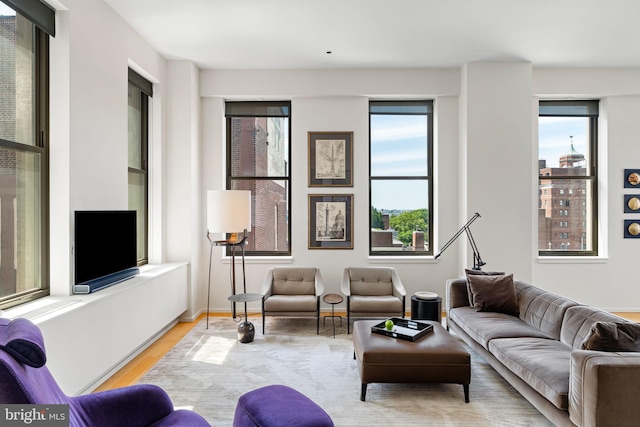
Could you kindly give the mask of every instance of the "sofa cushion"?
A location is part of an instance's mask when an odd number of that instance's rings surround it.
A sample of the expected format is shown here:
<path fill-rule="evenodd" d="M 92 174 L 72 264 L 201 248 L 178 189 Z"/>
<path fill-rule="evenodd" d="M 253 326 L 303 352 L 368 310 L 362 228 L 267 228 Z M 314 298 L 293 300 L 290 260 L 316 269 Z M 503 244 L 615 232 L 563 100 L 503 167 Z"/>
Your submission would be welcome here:
<path fill-rule="evenodd" d="M 391 272 L 392 270 L 388 268 L 367 268 L 351 267 L 349 270 L 351 295 L 366 295 L 375 296 L 392 295 L 393 291 Z"/>
<path fill-rule="evenodd" d="M 473 299 L 473 295 L 469 287 L 468 277 L 471 275 L 488 275 L 492 276 L 499 275 L 503 275 L 506 273 L 504 272 L 490 272 L 486 271 L 469 269 L 465 269 L 465 273 L 467 278 L 467 289 L 469 300 L 469 305 L 472 306 L 474 305 Z"/>
<path fill-rule="evenodd" d="M 536 287 L 526 282 L 515 280 L 514 283 L 516 290 L 520 314 L 519 317 L 525 322 L 555 339 L 560 339 L 560 333 L 564 315 L 568 308 L 579 305 L 578 303 L 570 299 L 556 295 L 548 291 Z"/>
<path fill-rule="evenodd" d="M 590 334 L 593 324 L 600 321 L 605 322 L 625 322 L 626 320 L 620 317 L 604 311 L 589 306 L 580 305 L 568 308 L 561 324 L 561 333 L 560 340 L 574 349 L 582 349 L 582 344 Z"/>
<path fill-rule="evenodd" d="M 315 268 L 274 268 L 273 273 L 272 293 L 282 295 L 315 295 Z"/>
<path fill-rule="evenodd" d="M 582 344 L 582 349 L 587 350 L 618 352 L 640 352 L 640 324 L 629 322 L 595 322 L 592 327 L 589 334 Z"/>
<path fill-rule="evenodd" d="M 500 338 L 533 337 L 546 339 L 551 337 L 516 317 L 502 313 L 492 312 L 478 312 L 474 309 L 470 307 L 457 307 L 449 311 L 449 319 L 461 328 L 472 338 L 486 349 L 490 340 Z"/>
<path fill-rule="evenodd" d="M 266 312 L 316 312 L 318 302 L 317 297 L 311 295 L 274 295 L 264 300 L 264 308 Z"/>
<path fill-rule="evenodd" d="M 488 311 L 509 314 L 513 316 L 518 316 L 519 312 L 513 278 L 513 274 L 508 275 L 468 275 L 469 288 L 473 298 L 473 307 L 478 311 L 484 312 Z"/>
<path fill-rule="evenodd" d="M 394 313 L 392 312 L 401 313 L 402 311 L 402 301 L 398 298 L 392 295 L 372 296 L 352 295 L 350 298 L 350 311 L 353 313 Z"/>
<path fill-rule="evenodd" d="M 570 377 L 571 355 L 571 347 L 556 340 L 526 337 L 521 338 L 495 339 L 490 342 L 488 350 L 505 366 L 558 408 L 567 411 Z"/>

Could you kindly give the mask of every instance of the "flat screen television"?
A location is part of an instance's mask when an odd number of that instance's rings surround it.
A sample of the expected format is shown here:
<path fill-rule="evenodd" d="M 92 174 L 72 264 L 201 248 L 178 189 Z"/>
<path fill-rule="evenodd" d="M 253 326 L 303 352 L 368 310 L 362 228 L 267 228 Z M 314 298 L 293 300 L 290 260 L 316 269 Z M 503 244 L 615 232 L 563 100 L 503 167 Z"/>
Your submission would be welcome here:
<path fill-rule="evenodd" d="M 91 293 L 130 278 L 138 274 L 137 261 L 136 211 L 113 210 L 111 211 L 75 211 L 74 265 L 74 293 Z"/>

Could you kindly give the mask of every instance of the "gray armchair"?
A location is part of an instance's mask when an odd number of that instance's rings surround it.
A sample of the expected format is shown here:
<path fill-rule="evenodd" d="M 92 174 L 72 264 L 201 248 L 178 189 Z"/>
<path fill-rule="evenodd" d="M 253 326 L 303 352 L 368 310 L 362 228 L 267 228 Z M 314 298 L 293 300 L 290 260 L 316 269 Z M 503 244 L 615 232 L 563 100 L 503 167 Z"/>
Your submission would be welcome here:
<path fill-rule="evenodd" d="M 347 267 L 344 271 L 341 289 L 347 300 L 347 316 L 348 334 L 350 330 L 350 321 L 352 317 L 374 318 L 376 317 L 405 316 L 405 301 L 406 291 L 395 269 L 391 267 Z"/>
<path fill-rule="evenodd" d="M 320 305 L 320 299 L 324 291 L 324 286 L 319 269 L 311 267 L 272 267 L 268 271 L 262 286 L 262 307 L 263 335 L 265 331 L 265 316 L 316 317 L 317 333 L 319 333 Z"/>

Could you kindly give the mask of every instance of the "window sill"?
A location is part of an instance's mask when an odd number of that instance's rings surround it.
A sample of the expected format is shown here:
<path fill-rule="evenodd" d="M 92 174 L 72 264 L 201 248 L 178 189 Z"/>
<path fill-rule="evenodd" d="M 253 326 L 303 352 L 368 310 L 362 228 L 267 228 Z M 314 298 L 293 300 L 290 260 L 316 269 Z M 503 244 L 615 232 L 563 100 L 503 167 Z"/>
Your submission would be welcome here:
<path fill-rule="evenodd" d="M 245 264 L 289 264 L 293 263 L 293 256 L 245 256 Z M 231 264 L 231 256 L 223 256 L 221 260 L 223 264 Z M 237 254 L 235 257 L 235 264 L 242 263 L 242 256 Z"/>
<path fill-rule="evenodd" d="M 568 256 L 564 257 L 552 256 L 547 257 L 537 257 L 537 262 L 540 264 L 599 264 L 608 262 L 608 257 L 596 256 Z"/>
<path fill-rule="evenodd" d="M 388 263 L 392 262 L 396 264 L 435 264 L 439 262 L 432 256 L 400 256 L 385 255 L 381 256 L 369 256 L 368 261 L 373 264 L 378 264 Z"/>

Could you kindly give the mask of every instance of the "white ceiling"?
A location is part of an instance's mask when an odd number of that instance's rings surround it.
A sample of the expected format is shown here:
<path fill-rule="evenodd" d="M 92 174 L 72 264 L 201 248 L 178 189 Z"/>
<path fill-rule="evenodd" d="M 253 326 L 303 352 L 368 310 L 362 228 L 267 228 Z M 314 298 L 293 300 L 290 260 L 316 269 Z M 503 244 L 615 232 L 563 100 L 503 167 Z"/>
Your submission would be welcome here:
<path fill-rule="evenodd" d="M 298 69 L 459 67 L 465 63 L 477 61 L 530 61 L 536 66 L 589 67 L 640 67 L 640 0 L 104 0 L 165 58 L 191 60 L 202 69 Z"/>

